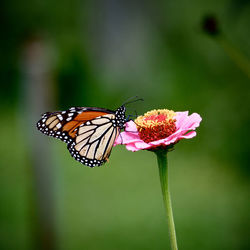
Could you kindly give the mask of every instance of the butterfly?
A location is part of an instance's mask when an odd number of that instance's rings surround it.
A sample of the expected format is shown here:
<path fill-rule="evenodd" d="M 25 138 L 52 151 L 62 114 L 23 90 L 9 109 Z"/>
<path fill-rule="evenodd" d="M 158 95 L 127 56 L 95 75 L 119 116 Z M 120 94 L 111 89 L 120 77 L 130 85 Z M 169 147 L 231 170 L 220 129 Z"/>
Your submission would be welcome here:
<path fill-rule="evenodd" d="M 126 109 L 124 104 L 114 111 L 106 109 L 93 107 L 73 107 L 65 111 L 47 112 L 43 114 L 41 119 L 37 123 L 37 128 L 46 135 L 54 137 L 59 139 L 66 143 L 71 156 L 84 165 L 91 167 L 99 166 L 105 163 L 108 159 L 116 139 L 120 133 L 121 130 L 124 129 L 127 119 L 125 115 Z"/>

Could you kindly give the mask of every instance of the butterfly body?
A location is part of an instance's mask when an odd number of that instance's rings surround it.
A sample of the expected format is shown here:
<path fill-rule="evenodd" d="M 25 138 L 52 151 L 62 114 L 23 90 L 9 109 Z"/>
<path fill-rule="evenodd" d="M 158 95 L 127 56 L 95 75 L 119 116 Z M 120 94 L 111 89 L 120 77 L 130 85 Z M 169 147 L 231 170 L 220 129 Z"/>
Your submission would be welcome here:
<path fill-rule="evenodd" d="M 72 156 L 78 161 L 87 166 L 92 167 L 99 166 L 105 163 L 108 159 L 115 141 L 124 125 L 126 121 L 125 111 L 127 110 L 122 106 L 114 111 L 102 108 L 86 107 L 73 107 L 65 111 L 51 112 L 47 112 L 43 114 L 41 119 L 38 121 L 37 126 L 38 130 L 45 134 L 59 139 L 68 144 L 67 147 Z"/>

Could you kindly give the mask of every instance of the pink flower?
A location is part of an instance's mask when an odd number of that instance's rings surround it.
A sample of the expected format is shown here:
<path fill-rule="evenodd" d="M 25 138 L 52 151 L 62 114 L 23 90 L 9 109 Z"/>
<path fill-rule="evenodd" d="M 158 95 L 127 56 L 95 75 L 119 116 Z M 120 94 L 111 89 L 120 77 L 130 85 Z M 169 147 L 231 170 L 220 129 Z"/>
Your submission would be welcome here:
<path fill-rule="evenodd" d="M 142 116 L 139 116 L 134 122 L 130 121 L 126 123 L 125 131 L 121 133 L 116 140 L 115 145 L 120 144 L 125 144 L 127 149 L 131 151 L 136 151 L 144 149 L 149 150 L 153 150 L 159 147 L 167 147 L 176 143 L 182 139 L 188 139 L 192 138 L 196 136 L 196 132 L 194 131 L 199 125 L 202 119 L 199 114 L 195 113 L 188 115 L 188 111 L 184 112 L 175 112 L 171 110 L 163 109 L 153 110 L 148 112 Z"/>

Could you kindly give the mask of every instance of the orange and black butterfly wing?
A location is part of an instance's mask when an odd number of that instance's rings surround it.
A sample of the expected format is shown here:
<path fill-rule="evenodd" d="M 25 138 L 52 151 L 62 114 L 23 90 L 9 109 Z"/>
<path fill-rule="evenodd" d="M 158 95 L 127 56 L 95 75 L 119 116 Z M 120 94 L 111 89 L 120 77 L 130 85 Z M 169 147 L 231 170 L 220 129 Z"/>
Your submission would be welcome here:
<path fill-rule="evenodd" d="M 45 134 L 59 139 L 67 143 L 69 143 L 76 135 L 76 128 L 88 121 L 93 119 L 96 117 L 104 115 L 108 113 L 112 113 L 112 111 L 104 109 L 98 108 L 73 107 L 65 111 L 49 112 L 44 113 L 41 118 L 37 123 L 37 127 L 41 132 Z"/>
<path fill-rule="evenodd" d="M 101 116 L 97 117 L 85 123 L 80 125 L 76 130 L 76 134 L 75 139 L 68 143 L 68 148 L 72 156 L 78 161 L 87 166 L 92 167 L 99 166 L 106 162 L 110 154 L 115 141 L 120 132 L 120 128 L 118 126 L 114 126 L 113 122 L 115 118 L 115 114 L 108 114 Z"/>
<path fill-rule="evenodd" d="M 101 165 L 106 162 L 111 152 L 113 145 L 123 126 L 125 121 L 125 109 L 122 105 L 118 110 L 114 111 L 99 108 L 95 108 L 73 107 L 66 111 L 52 112 L 54 113 L 48 112 L 44 114 L 37 124 L 37 128 L 43 133 L 49 136 L 52 136 L 61 140 L 68 144 L 68 149 L 73 157 L 78 161 L 85 165 L 92 167 Z"/>

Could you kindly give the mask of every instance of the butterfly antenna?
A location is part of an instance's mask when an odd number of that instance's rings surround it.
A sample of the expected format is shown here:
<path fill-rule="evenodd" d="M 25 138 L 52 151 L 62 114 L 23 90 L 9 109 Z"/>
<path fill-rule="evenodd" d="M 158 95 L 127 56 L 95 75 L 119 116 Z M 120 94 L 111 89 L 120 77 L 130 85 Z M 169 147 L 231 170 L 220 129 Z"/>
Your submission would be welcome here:
<path fill-rule="evenodd" d="M 119 133 L 119 135 L 121 139 L 121 145 L 123 145 L 123 139 L 121 133 Z M 125 130 L 125 129 L 124 128 L 124 130 Z"/>
<path fill-rule="evenodd" d="M 139 96 L 134 96 L 132 97 L 131 97 L 125 101 L 122 105 L 122 106 L 126 106 L 125 105 L 139 101 L 144 101 L 144 99 L 142 98 L 137 97 Z"/>

